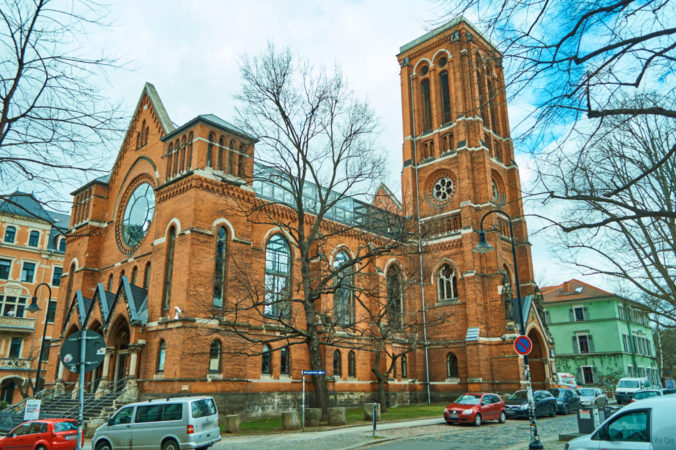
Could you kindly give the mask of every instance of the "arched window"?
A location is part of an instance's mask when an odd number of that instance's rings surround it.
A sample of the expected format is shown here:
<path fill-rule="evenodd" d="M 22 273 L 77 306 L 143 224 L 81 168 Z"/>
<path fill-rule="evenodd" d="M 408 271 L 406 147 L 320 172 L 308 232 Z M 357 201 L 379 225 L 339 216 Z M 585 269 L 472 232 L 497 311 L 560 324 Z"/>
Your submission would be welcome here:
<path fill-rule="evenodd" d="M 234 141 L 235 140 L 231 140 L 229 146 L 228 168 L 228 173 L 232 174 L 234 175 L 233 171 L 235 155 L 234 153 L 236 145 Z"/>
<path fill-rule="evenodd" d="M 173 226 L 169 231 L 166 260 L 164 291 L 162 309 L 167 309 L 169 308 L 171 292 L 172 280 L 174 257 L 174 253 L 176 230 Z"/>
<path fill-rule="evenodd" d="M 10 243 L 14 243 L 16 234 L 16 228 L 13 226 L 7 226 L 5 232 L 4 238 L 4 242 Z"/>
<path fill-rule="evenodd" d="M 290 313 L 289 292 L 290 286 L 291 252 L 287 241 L 281 234 L 274 234 L 267 243 L 266 250 L 265 283 L 265 297 L 264 314 L 274 316 L 288 316 Z"/>
<path fill-rule="evenodd" d="M 333 373 L 334 377 L 341 377 L 342 373 L 342 366 L 341 355 L 339 350 L 335 350 L 333 356 Z"/>
<path fill-rule="evenodd" d="M 348 377 L 356 377 L 356 363 L 355 352 L 351 350 L 348 354 Z"/>
<path fill-rule="evenodd" d="M 141 138 L 140 141 L 140 146 L 143 146 L 147 142 L 146 137 L 146 130 L 147 130 L 145 118 L 142 122 L 140 133 L 139 133 Z"/>
<path fill-rule="evenodd" d="M 224 164 L 223 165 L 224 147 L 224 140 L 222 136 L 221 136 L 219 140 L 218 156 L 217 163 L 217 168 L 219 171 L 223 170 Z"/>
<path fill-rule="evenodd" d="M 148 142 L 149 134 L 149 128 L 147 125 L 144 130 L 144 144 L 145 146 Z"/>
<path fill-rule="evenodd" d="M 430 81 L 427 77 L 420 82 L 421 89 L 422 111 L 422 118 L 423 132 L 431 131 L 432 127 L 432 115 L 430 95 Z"/>
<path fill-rule="evenodd" d="M 407 369 L 407 359 L 405 355 L 402 355 L 401 358 L 401 371 L 402 379 L 404 379 L 408 378 Z"/>
<path fill-rule="evenodd" d="M 342 268 L 347 264 L 350 259 L 346 252 L 340 251 L 336 256 L 333 264 L 334 272 L 336 272 L 335 279 L 334 302 L 334 316 L 337 323 L 344 326 L 351 326 L 354 322 L 354 295 L 353 272 L 352 267 Z"/>
<path fill-rule="evenodd" d="M 180 154 L 179 159 L 180 169 L 179 169 L 181 173 L 185 171 L 186 167 L 185 166 L 185 160 L 186 144 L 186 140 L 185 136 L 183 136 L 181 141 L 180 150 Z"/>
<path fill-rule="evenodd" d="M 487 79 L 487 84 L 489 99 L 489 106 L 491 122 L 491 128 L 496 134 L 500 134 L 497 114 L 497 109 L 496 100 L 497 92 L 494 88 L 489 76 Z"/>
<path fill-rule="evenodd" d="M 401 274 L 398 266 L 392 265 L 387 272 L 387 305 L 388 321 L 391 327 L 400 328 L 403 324 L 404 311 L 402 293 Z"/>
<path fill-rule="evenodd" d="M 289 351 L 288 347 L 283 347 L 280 351 L 280 374 L 284 375 L 288 375 L 289 373 L 289 366 L 290 368 L 289 359 Z"/>
<path fill-rule="evenodd" d="M 444 264 L 438 272 L 437 277 L 438 301 L 456 300 L 458 296 L 457 291 L 457 277 L 455 271 L 452 266 L 448 264 Z"/>
<path fill-rule="evenodd" d="M 152 263 L 148 262 L 145 267 L 144 279 L 144 283 L 143 287 L 147 290 L 149 286 L 150 276 L 150 272 L 151 264 Z"/>
<path fill-rule="evenodd" d="M 244 145 L 240 145 L 239 152 L 239 159 L 238 176 L 243 178 L 245 176 L 245 172 L 246 152 Z"/>
<path fill-rule="evenodd" d="M 444 124 L 451 122 L 452 118 L 451 113 L 450 90 L 449 89 L 449 77 L 447 71 L 442 71 L 439 77 L 441 98 L 442 120 Z"/>
<path fill-rule="evenodd" d="M 108 292 L 112 292 L 113 286 L 113 274 L 110 274 L 108 280 L 107 286 L 107 290 Z"/>
<path fill-rule="evenodd" d="M 66 240 L 65 238 L 61 238 L 59 241 L 59 243 L 58 247 L 60 252 L 64 252 L 65 254 L 66 248 Z"/>
<path fill-rule="evenodd" d="M 161 340 L 160 342 L 158 354 L 157 364 L 157 368 L 156 372 L 159 373 L 163 373 L 164 371 L 165 366 L 166 348 L 166 344 L 164 340 Z"/>
<path fill-rule="evenodd" d="M 172 175 L 174 175 L 178 174 L 179 168 L 179 141 L 178 138 L 175 142 L 173 155 L 172 157 L 173 161 L 172 166 Z"/>
<path fill-rule="evenodd" d="M 132 285 L 136 285 L 137 274 L 138 270 L 137 266 L 134 266 L 132 272 L 131 279 L 130 281 Z"/>
<path fill-rule="evenodd" d="M 193 139 L 193 134 L 191 131 L 188 136 L 188 141 L 187 145 L 188 147 L 186 157 L 186 161 L 185 166 L 186 170 L 187 170 L 191 168 L 192 161 Z"/>
<path fill-rule="evenodd" d="M 458 368 L 457 357 L 453 352 L 449 352 L 446 359 L 447 374 L 447 378 L 458 378 Z"/>
<path fill-rule="evenodd" d="M 166 165 L 166 177 L 169 178 L 172 176 L 171 171 L 172 160 L 173 148 L 173 143 L 170 143 L 168 149 L 166 156 L 167 160 Z"/>
<path fill-rule="evenodd" d="M 222 307 L 225 294 L 226 276 L 226 259 L 227 237 L 227 233 L 224 227 L 219 227 L 217 234 L 215 266 L 213 305 L 213 307 Z"/>
<path fill-rule="evenodd" d="M 29 236 L 29 240 L 28 245 L 32 247 L 37 247 L 39 243 L 40 233 L 37 231 L 31 231 Z"/>
<path fill-rule="evenodd" d="M 217 340 L 213 340 L 210 346 L 209 361 L 209 373 L 221 373 L 221 343 Z"/>
<path fill-rule="evenodd" d="M 261 362 L 262 366 L 261 365 L 262 374 L 266 374 L 267 375 L 271 374 L 271 355 L 270 348 L 266 345 L 264 345 L 262 352 L 262 358 Z"/>
<path fill-rule="evenodd" d="M 480 115 L 482 119 L 484 127 L 488 127 L 489 123 L 488 122 L 487 101 L 485 81 L 485 78 L 482 71 L 477 67 L 476 76 L 476 80 L 478 88 L 479 98 L 479 103 Z M 478 60 L 476 64 L 479 64 Z M 476 57 L 479 58 L 479 56 Z"/>
<path fill-rule="evenodd" d="M 213 133 L 210 133 L 208 139 L 207 158 L 206 165 L 207 167 L 211 167 L 212 165 L 213 149 L 213 143 L 214 137 Z"/>

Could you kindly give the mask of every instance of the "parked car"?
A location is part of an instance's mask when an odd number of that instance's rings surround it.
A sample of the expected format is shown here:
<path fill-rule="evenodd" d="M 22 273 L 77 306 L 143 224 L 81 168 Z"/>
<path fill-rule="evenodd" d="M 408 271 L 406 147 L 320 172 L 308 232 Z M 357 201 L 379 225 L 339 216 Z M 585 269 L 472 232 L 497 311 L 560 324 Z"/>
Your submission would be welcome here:
<path fill-rule="evenodd" d="M 662 390 L 664 395 L 676 394 L 676 388 L 667 388 Z"/>
<path fill-rule="evenodd" d="M 484 421 L 496 420 L 503 424 L 506 420 L 505 404 L 497 394 L 487 393 L 465 393 L 459 397 L 445 408 L 443 415 L 444 419 L 448 424 L 459 423 L 471 423 L 479 427 Z"/>
<path fill-rule="evenodd" d="M 528 417 L 528 402 L 526 390 L 515 391 L 505 402 L 507 417 Z M 554 417 L 557 411 L 557 402 L 550 392 L 540 390 L 533 393 L 534 402 L 536 417 L 547 415 Z"/>
<path fill-rule="evenodd" d="M 549 389 L 549 392 L 556 398 L 557 406 L 557 412 L 565 415 L 573 411 L 577 411 L 580 406 L 580 397 L 575 389 L 560 389 L 556 388 L 554 389 Z"/>
<path fill-rule="evenodd" d="M 618 383 L 615 390 L 615 397 L 618 404 L 622 404 L 629 403 L 633 397 L 634 394 L 640 390 L 647 389 L 651 387 L 650 383 L 647 378 L 622 378 Z"/>
<path fill-rule="evenodd" d="M 77 446 L 77 430 L 76 421 L 69 419 L 43 419 L 39 420 L 33 420 L 24 422 L 9 431 L 6 436 L 0 438 L 0 449 L 17 449 L 21 448 L 30 449 L 45 449 L 74 450 Z"/>
<path fill-rule="evenodd" d="M 212 397 L 177 397 L 129 404 L 122 407 L 103 425 L 97 429 L 92 439 L 92 447 L 96 450 L 110 450 L 118 448 L 139 448 L 173 450 L 194 448 L 205 449 L 221 440 L 216 405 Z"/>
<path fill-rule="evenodd" d="M 662 389 L 647 389 L 638 392 L 634 394 L 634 396 L 630 402 L 630 403 L 634 403 L 636 401 L 651 398 L 663 396 L 664 394 Z"/>
<path fill-rule="evenodd" d="M 673 412 L 676 407 L 676 397 L 667 395 L 663 397 L 648 399 L 633 403 L 621 409 L 609 418 L 591 434 L 571 440 L 565 446 L 565 450 L 600 449 L 635 449 L 674 450 L 676 441 L 676 429 L 673 422 Z"/>
<path fill-rule="evenodd" d="M 598 388 L 581 388 L 577 390 L 580 400 L 580 406 L 583 407 L 592 407 L 590 406 L 603 407 L 608 404 L 608 399 L 606 395 Z"/>

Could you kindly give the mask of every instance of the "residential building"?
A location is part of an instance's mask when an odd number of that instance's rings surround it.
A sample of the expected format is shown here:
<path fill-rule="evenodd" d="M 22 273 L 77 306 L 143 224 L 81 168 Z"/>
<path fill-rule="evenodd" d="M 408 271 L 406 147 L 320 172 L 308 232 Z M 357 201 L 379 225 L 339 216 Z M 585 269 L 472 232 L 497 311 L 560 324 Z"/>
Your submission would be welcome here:
<path fill-rule="evenodd" d="M 575 279 L 556 286 L 542 288 L 546 318 L 554 343 L 557 369 L 561 372 L 567 372 L 575 374 L 580 384 L 595 385 L 605 378 L 609 379 L 625 377 L 648 377 L 652 383 L 659 383 L 659 377 L 652 329 L 649 322 L 647 308 L 640 304 Z"/>
<path fill-rule="evenodd" d="M 28 380 L 35 381 L 40 344 L 46 321 L 46 341 L 54 336 L 53 328 L 66 245 L 65 233 L 68 227 L 69 216 L 47 211 L 31 193 L 15 192 L 0 202 L 0 400 L 9 403 L 19 401 L 23 395 L 32 394 Z M 30 313 L 27 308 L 39 283 L 47 283 L 48 287 L 42 286 L 37 294 L 37 303 L 40 311 Z M 47 343 L 44 352 L 50 349 Z"/>

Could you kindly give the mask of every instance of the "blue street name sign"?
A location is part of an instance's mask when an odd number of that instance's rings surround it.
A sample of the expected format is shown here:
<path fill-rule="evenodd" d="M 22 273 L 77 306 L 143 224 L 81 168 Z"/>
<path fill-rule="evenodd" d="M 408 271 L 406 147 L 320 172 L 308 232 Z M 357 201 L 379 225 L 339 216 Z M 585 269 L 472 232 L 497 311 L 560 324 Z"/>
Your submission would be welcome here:
<path fill-rule="evenodd" d="M 323 370 L 303 370 L 302 373 L 302 375 L 324 375 L 327 373 Z"/>

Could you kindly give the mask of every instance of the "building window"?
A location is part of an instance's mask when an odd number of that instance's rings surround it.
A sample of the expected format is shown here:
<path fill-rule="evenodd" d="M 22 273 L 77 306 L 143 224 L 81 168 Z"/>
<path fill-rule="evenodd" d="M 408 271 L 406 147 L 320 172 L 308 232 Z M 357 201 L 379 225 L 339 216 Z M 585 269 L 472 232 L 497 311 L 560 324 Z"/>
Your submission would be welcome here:
<path fill-rule="evenodd" d="M 49 323 L 53 323 L 54 321 L 55 316 L 56 312 L 57 302 L 56 300 L 52 300 L 50 299 L 48 304 L 48 308 L 46 317 L 46 321 Z"/>
<path fill-rule="evenodd" d="M 220 373 L 221 369 L 221 343 L 217 340 L 213 340 L 210 346 L 209 369 L 209 373 Z"/>
<path fill-rule="evenodd" d="M 449 87 L 449 79 L 447 71 L 442 71 L 439 78 L 440 84 L 441 95 L 442 111 L 442 122 L 445 124 L 451 122 L 452 118 L 451 113 L 450 92 Z"/>
<path fill-rule="evenodd" d="M 217 170 L 222 171 L 224 166 L 223 162 L 224 152 L 224 141 L 222 135 L 219 140 L 218 156 L 217 161 Z"/>
<path fill-rule="evenodd" d="M 574 353 L 590 353 L 594 352 L 593 340 L 591 335 L 584 334 L 580 334 L 573 337 L 574 345 Z"/>
<path fill-rule="evenodd" d="M 130 281 L 131 285 L 136 285 L 137 274 L 138 270 L 137 266 L 134 266 L 132 270 L 131 279 Z"/>
<path fill-rule="evenodd" d="M 335 350 L 333 356 L 333 373 L 334 377 L 336 377 L 340 378 L 342 375 L 342 366 L 341 355 L 339 350 Z"/>
<path fill-rule="evenodd" d="M 429 132 L 432 128 L 432 116 L 430 96 L 430 83 L 429 79 L 423 79 L 420 84 L 421 88 L 422 111 L 423 117 L 423 132 Z"/>
<path fill-rule="evenodd" d="M 265 287 L 265 297 L 264 314 L 274 316 L 290 316 L 289 292 L 291 260 L 291 252 L 287 241 L 281 234 L 275 234 L 268 242 L 266 248 Z"/>
<path fill-rule="evenodd" d="M 23 341 L 21 337 L 12 337 L 8 357 L 11 358 L 20 358 L 22 343 Z"/>
<path fill-rule="evenodd" d="M 113 274 L 110 274 L 108 280 L 107 286 L 107 290 L 108 292 L 112 292 L 113 288 Z"/>
<path fill-rule="evenodd" d="M 457 378 L 459 377 L 457 357 L 453 352 L 449 352 L 447 356 L 446 361 L 447 374 L 447 378 Z"/>
<path fill-rule="evenodd" d="M 149 262 L 146 264 L 144 278 L 144 283 L 143 287 L 147 290 L 149 286 L 150 275 L 151 263 Z"/>
<path fill-rule="evenodd" d="M 401 357 L 401 367 L 402 379 L 404 379 L 408 378 L 407 371 L 407 359 L 405 355 L 404 355 L 402 356 Z"/>
<path fill-rule="evenodd" d="M 576 321 L 583 321 L 587 320 L 587 312 L 585 307 L 577 307 L 573 308 L 573 320 Z"/>
<path fill-rule="evenodd" d="M 169 308 L 171 293 L 172 280 L 174 257 L 174 253 L 176 230 L 173 226 L 169 232 L 166 261 L 164 289 L 163 301 L 162 308 L 165 310 Z"/>
<path fill-rule="evenodd" d="M 0 315 L 7 317 L 24 317 L 25 306 L 27 300 L 25 297 L 5 296 L 0 296 Z"/>
<path fill-rule="evenodd" d="M 0 279 L 4 279 L 5 280 L 9 279 L 11 268 L 11 261 L 9 260 L 4 259 L 0 259 Z"/>
<path fill-rule="evenodd" d="M 29 236 L 29 240 L 28 245 L 32 247 L 37 247 L 39 243 L 40 233 L 37 231 L 31 231 Z"/>
<path fill-rule="evenodd" d="M 624 352 L 629 352 L 629 338 L 627 334 L 623 334 L 622 336 L 623 344 L 623 348 Z"/>
<path fill-rule="evenodd" d="M 280 351 L 280 374 L 285 375 L 289 375 L 289 352 L 288 347 L 283 347 Z"/>
<path fill-rule="evenodd" d="M 164 371 L 165 366 L 166 348 L 166 344 L 164 340 L 163 339 L 160 343 L 157 362 L 157 373 L 163 373 Z"/>
<path fill-rule="evenodd" d="M 66 249 L 66 240 L 65 238 L 61 238 L 59 241 L 58 250 L 65 253 Z"/>
<path fill-rule="evenodd" d="M 24 282 L 32 283 L 34 279 L 35 269 L 35 263 L 25 262 L 23 264 L 21 276 L 21 281 Z"/>
<path fill-rule="evenodd" d="M 53 272 L 52 285 L 55 286 L 60 286 L 60 281 L 62 274 L 62 267 L 55 267 L 53 268 Z"/>
<path fill-rule="evenodd" d="M 271 355 L 270 348 L 266 345 L 265 344 L 262 351 L 262 355 L 261 366 L 262 374 L 269 375 L 271 374 Z"/>
<path fill-rule="evenodd" d="M 0 401 L 4 401 L 4 402 L 9 404 L 13 404 L 13 399 L 14 393 L 16 386 L 15 382 L 11 380 L 6 380 L 2 382 L 2 384 L 0 397 Z"/>
<path fill-rule="evenodd" d="M 4 242 L 9 243 L 14 243 L 16 234 L 16 228 L 13 226 L 7 226 L 5 232 L 4 238 Z"/>
<path fill-rule="evenodd" d="M 391 327 L 399 328 L 403 326 L 404 309 L 403 304 L 402 291 L 401 274 L 399 269 L 395 264 L 388 269 L 387 276 L 387 304 L 388 320 Z"/>
<path fill-rule="evenodd" d="M 212 164 L 213 152 L 213 147 L 214 135 L 210 132 L 208 139 L 207 157 L 206 166 L 211 168 Z"/>
<path fill-rule="evenodd" d="M 348 377 L 356 377 L 356 363 L 355 352 L 351 350 L 348 354 Z"/>
<path fill-rule="evenodd" d="M 213 302 L 213 306 L 219 308 L 223 306 L 223 300 L 225 295 L 226 273 L 226 260 L 227 238 L 227 234 L 224 227 L 219 227 L 217 234 L 215 266 L 214 287 Z"/>
<path fill-rule="evenodd" d="M 584 366 L 581 368 L 583 384 L 588 385 L 592 385 L 596 384 L 596 371 L 594 367 L 590 366 Z"/>
<path fill-rule="evenodd" d="M 336 255 L 333 266 L 335 274 L 334 307 L 334 315 L 337 323 L 343 326 L 349 326 L 354 324 L 354 295 L 353 272 L 352 267 L 345 267 L 350 259 L 346 252 L 342 251 Z"/>
<path fill-rule="evenodd" d="M 457 300 L 457 279 L 455 271 L 452 266 L 448 264 L 444 264 L 438 272 L 437 277 L 438 301 L 442 301 Z"/>

